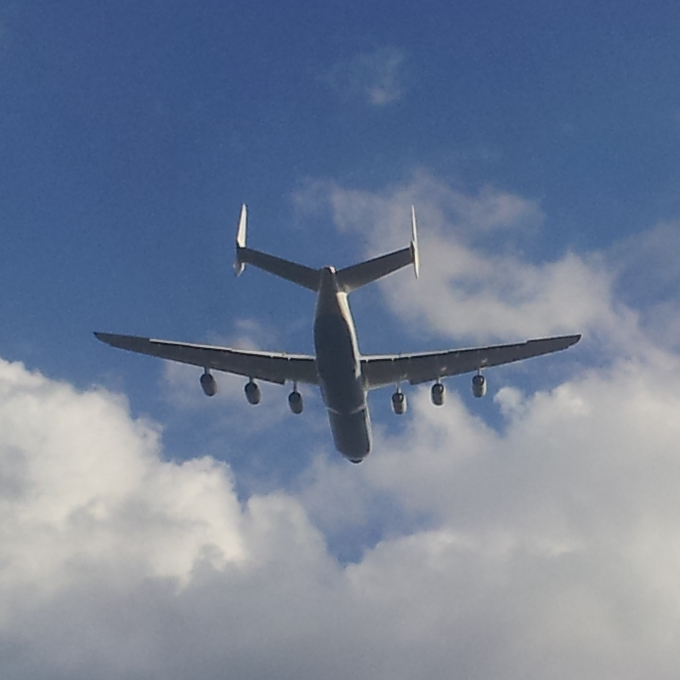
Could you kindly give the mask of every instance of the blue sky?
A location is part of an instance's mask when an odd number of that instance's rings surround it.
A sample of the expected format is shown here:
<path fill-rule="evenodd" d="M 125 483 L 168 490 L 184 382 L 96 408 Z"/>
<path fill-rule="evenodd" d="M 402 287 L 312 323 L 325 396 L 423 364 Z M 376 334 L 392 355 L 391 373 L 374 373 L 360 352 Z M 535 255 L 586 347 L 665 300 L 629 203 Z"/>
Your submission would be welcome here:
<path fill-rule="evenodd" d="M 472 2 L 390 3 L 100 2 L 0 1 L 0 393 L 0 572 L 2 608 L 0 669 L 4 678 L 184 677 L 187 668 L 204 677 L 276 677 L 449 678 L 454 671 L 471 678 L 675 677 L 680 604 L 673 576 L 680 567 L 676 493 L 680 375 L 680 88 L 680 18 L 675 2 Z M 366 353 L 436 349 L 570 332 L 584 332 L 583 343 L 563 355 L 489 372 L 489 398 L 472 400 L 467 377 L 450 381 L 446 408 L 433 409 L 424 390 L 409 389 L 410 411 L 402 420 L 390 414 L 388 389 L 370 395 L 377 447 L 363 466 L 349 466 L 334 452 L 320 398 L 308 390 L 303 417 L 288 414 L 285 388 L 266 387 L 258 410 L 245 405 L 241 379 L 220 375 L 220 395 L 207 401 L 198 388 L 198 371 L 108 349 L 92 337 L 97 330 L 311 353 L 312 294 L 253 269 L 233 278 L 233 235 L 242 202 L 249 203 L 249 244 L 312 266 L 348 264 L 408 243 L 410 204 L 419 209 L 422 279 L 404 271 L 351 297 L 362 349 Z"/>

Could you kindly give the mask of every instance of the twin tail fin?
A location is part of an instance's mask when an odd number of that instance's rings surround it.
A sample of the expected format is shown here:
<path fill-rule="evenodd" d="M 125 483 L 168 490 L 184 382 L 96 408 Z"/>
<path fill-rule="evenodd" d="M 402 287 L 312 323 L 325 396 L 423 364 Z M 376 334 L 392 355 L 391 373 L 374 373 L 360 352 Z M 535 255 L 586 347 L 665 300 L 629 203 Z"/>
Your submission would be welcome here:
<path fill-rule="evenodd" d="M 241 209 L 236 235 L 236 253 L 234 269 L 237 276 L 243 272 L 246 264 L 250 264 L 275 275 L 314 291 L 318 290 L 321 271 L 246 247 L 247 221 L 247 207 L 244 203 Z M 415 207 L 411 206 L 412 239 L 409 247 L 342 269 L 336 273 L 339 290 L 348 293 L 404 267 L 413 264 L 416 279 L 419 274 L 419 259 Z"/>

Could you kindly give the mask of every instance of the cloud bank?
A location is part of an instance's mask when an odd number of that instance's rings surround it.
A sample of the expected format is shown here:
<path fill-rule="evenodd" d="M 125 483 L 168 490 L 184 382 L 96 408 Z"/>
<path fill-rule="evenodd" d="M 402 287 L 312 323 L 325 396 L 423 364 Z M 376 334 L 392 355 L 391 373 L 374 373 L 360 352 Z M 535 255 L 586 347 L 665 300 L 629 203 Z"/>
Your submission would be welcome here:
<path fill-rule="evenodd" d="M 358 469 L 322 450 L 294 486 L 240 499 L 229 464 L 201 455 L 180 463 L 164 459 L 161 426 L 132 416 L 125 398 L 100 388 L 80 390 L 14 363 L 0 362 L 0 674 L 9 680 L 35 678 L 345 678 L 398 680 L 416 677 L 519 678 L 675 678 L 680 664 L 680 504 L 676 487 L 680 474 L 680 359 L 625 294 L 621 275 L 633 266 L 622 251 L 566 254 L 547 264 L 532 260 L 510 246 L 549 220 L 536 203 L 490 188 L 472 195 L 456 191 L 426 176 L 376 196 L 325 185 L 339 228 L 374 221 L 367 252 L 403 243 L 410 202 L 416 202 L 429 235 L 423 237 L 423 280 L 384 289 L 392 310 L 400 319 L 417 319 L 435 334 L 478 338 L 579 329 L 592 335 L 562 377 L 535 389 L 510 377 L 491 395 L 503 424 L 492 427 L 452 388 L 444 408 L 431 407 L 426 389 L 411 391 L 411 413 L 397 429 L 377 422 L 375 453 Z M 380 534 L 351 562 L 338 560 L 333 545 L 372 530 Z M 510 238 L 509 256 L 483 246 L 492 233 Z M 678 283 L 666 269 L 665 292 Z M 273 418 L 263 439 L 278 432 Z M 660 258 L 650 235 L 649 257 Z"/>

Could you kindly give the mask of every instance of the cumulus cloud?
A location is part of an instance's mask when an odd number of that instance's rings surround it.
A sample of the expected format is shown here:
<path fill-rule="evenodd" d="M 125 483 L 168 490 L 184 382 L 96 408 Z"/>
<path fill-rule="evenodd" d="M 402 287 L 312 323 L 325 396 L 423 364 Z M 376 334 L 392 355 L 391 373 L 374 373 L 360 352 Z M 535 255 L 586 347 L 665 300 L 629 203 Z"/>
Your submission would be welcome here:
<path fill-rule="evenodd" d="M 680 228 L 679 222 L 662 222 L 643 232 L 627 238 L 612 247 L 611 258 L 617 270 L 617 290 L 624 300 L 640 310 L 641 321 L 657 343 L 676 350 L 680 349 L 680 281 L 677 264 L 680 259 L 680 239 L 678 235 Z"/>
<path fill-rule="evenodd" d="M 360 53 L 348 61 L 338 64 L 327 77 L 327 81 L 340 96 L 352 99 L 360 99 L 371 106 L 381 108 L 397 101 L 404 95 L 404 69 L 406 62 L 406 56 L 402 51 L 394 47 L 382 47 L 369 52 Z"/>
<path fill-rule="evenodd" d="M 0 363 L 0 518 L 0 636 L 5 652 L 0 662 L 3 678 L 68 677 L 185 677 L 190 662 L 187 654 L 209 627 L 223 628 L 225 612 L 229 615 L 227 650 L 233 652 L 238 626 L 247 626 L 252 646 L 258 639 L 247 611 L 251 604 L 240 588 L 253 589 L 271 566 L 291 589 L 298 590 L 288 576 L 327 563 L 323 541 L 295 500 L 285 494 L 250 498 L 244 507 L 237 498 L 229 468 L 208 457 L 175 463 L 162 460 L 158 426 L 131 417 L 125 400 L 100 389 L 83 392 L 4 361 Z M 214 610 L 204 607 L 208 594 L 202 588 L 212 580 L 214 587 L 231 592 Z M 221 677 L 228 659 L 222 646 L 207 663 L 216 664 L 208 677 Z M 231 610 L 235 595 L 242 618 Z"/>
<path fill-rule="evenodd" d="M 392 310 L 416 329 L 469 343 L 516 340 L 545 335 L 581 332 L 619 346 L 626 344 L 637 334 L 637 316 L 631 309 L 620 303 L 614 293 L 617 269 L 606 261 L 606 253 L 577 253 L 568 250 L 556 259 L 547 262 L 530 258 L 523 253 L 523 239 L 541 229 L 546 217 L 538 203 L 490 186 L 475 193 L 465 192 L 451 187 L 425 172 L 418 172 L 410 182 L 375 193 L 345 188 L 333 182 L 310 183 L 300 194 L 297 202 L 312 211 L 328 206 L 339 229 L 360 234 L 366 239 L 366 253 L 372 255 L 403 246 L 409 235 L 410 205 L 416 204 L 420 229 L 421 277 L 417 285 L 407 277 L 396 275 L 383 283 L 383 291 Z"/>
<path fill-rule="evenodd" d="M 424 664 L 435 678 L 458 672 L 472 678 L 571 677 L 578 675 L 626 678 L 670 678 L 679 659 L 672 641 L 680 631 L 680 593 L 675 575 L 680 567 L 680 505 L 677 498 L 678 459 L 680 391 L 680 361 L 670 354 L 661 361 L 622 359 L 606 370 L 590 368 L 546 392 L 504 394 L 506 425 L 500 432 L 489 427 L 453 393 L 442 410 L 432 407 L 425 389 L 412 399 L 415 416 L 405 435 L 377 434 L 376 455 L 364 469 L 361 481 L 318 470 L 312 500 L 315 511 L 324 513 L 322 499 L 334 498 L 340 488 L 346 497 L 398 498 L 402 516 L 386 529 L 389 536 L 348 570 L 366 602 L 380 610 L 395 639 L 417 651 L 413 665 L 393 648 L 390 652 L 406 666 L 402 677 L 418 674 L 417 663 Z M 419 516 L 428 514 L 427 527 L 398 537 L 404 515 Z"/>
<path fill-rule="evenodd" d="M 508 411 L 505 432 L 490 430 L 453 395 L 443 409 L 432 408 L 424 390 L 412 401 L 416 415 L 404 437 L 378 434 L 380 453 L 360 468 L 321 462 L 306 492 L 325 487 L 326 512 L 339 514 L 353 497 L 331 491 L 358 488 L 367 513 L 380 506 L 376 498 L 393 497 L 407 513 L 430 512 L 428 526 L 405 533 L 395 526 L 357 561 L 342 567 L 331 555 L 306 497 L 278 492 L 237 502 L 229 469 L 208 458 L 175 464 L 162 460 L 157 426 L 131 418 L 125 400 L 101 390 L 80 392 L 14 364 L 0 363 L 2 484 L 1 605 L 2 673 L 7 678 L 223 677 L 342 678 L 450 677 L 457 672 L 471 678 L 575 677 L 673 678 L 680 660 L 675 640 L 680 628 L 680 595 L 675 576 L 680 566 L 680 510 L 674 481 L 680 472 L 676 449 L 680 427 L 672 416 L 680 407 L 680 365 L 669 355 L 663 365 L 669 378 L 661 389 L 654 379 L 658 366 L 624 360 L 605 372 L 586 371 L 552 390 L 515 398 L 524 408 Z"/>
<path fill-rule="evenodd" d="M 606 359 L 583 350 L 567 376 L 535 389 L 506 380 L 493 396 L 501 424 L 490 425 L 450 383 L 446 405 L 433 408 L 426 388 L 410 390 L 411 410 L 397 428 L 376 422 L 374 454 L 361 466 L 350 466 L 323 446 L 296 482 L 268 493 L 237 495 L 232 468 L 199 451 L 188 461 L 166 460 L 161 426 L 132 416 L 125 398 L 98 387 L 83 391 L 0 359 L 0 675 L 9 680 L 103 678 L 357 678 L 361 680 L 451 677 L 568 680 L 578 677 L 672 680 L 679 666 L 680 602 L 680 509 L 676 481 L 680 476 L 680 358 L 671 346 L 658 344 L 642 316 L 621 298 L 619 275 L 628 265 L 620 253 L 567 253 L 546 264 L 525 257 L 512 241 L 548 222 L 537 203 L 490 188 L 467 195 L 423 175 L 410 184 L 375 195 L 324 185 L 341 228 L 375 224 L 365 245 L 370 254 L 403 245 L 411 202 L 422 208 L 424 273 L 429 266 L 434 281 L 406 282 L 411 289 L 429 287 L 421 309 L 384 289 L 395 315 L 422 319 L 423 327 L 456 338 L 462 326 L 437 315 L 436 303 L 452 306 L 456 315 L 482 301 L 492 306 L 499 318 L 462 323 L 463 333 L 473 339 L 511 333 L 552 332 L 572 323 L 596 336 L 610 350 Z M 484 249 L 490 235 L 509 239 L 509 255 Z M 350 560 L 338 560 L 336 545 L 352 540 L 360 544 Z M 446 273 L 446 263 L 458 265 L 457 279 Z M 550 306 L 563 305 L 564 322 Z M 279 422 L 264 424 L 275 437 Z"/>

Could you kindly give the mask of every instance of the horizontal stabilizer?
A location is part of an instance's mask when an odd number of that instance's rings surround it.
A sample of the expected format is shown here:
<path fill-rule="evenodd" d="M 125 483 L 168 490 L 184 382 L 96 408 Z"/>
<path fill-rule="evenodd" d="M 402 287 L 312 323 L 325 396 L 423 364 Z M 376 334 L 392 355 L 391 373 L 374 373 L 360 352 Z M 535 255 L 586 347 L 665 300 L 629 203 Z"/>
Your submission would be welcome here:
<path fill-rule="evenodd" d="M 412 263 L 417 278 L 419 273 L 419 261 L 415 210 L 412 205 L 411 210 L 412 232 L 412 239 L 409 247 L 354 265 L 344 268 L 337 273 L 337 281 L 344 292 L 349 293 L 367 284 L 377 280 Z"/>
<path fill-rule="evenodd" d="M 251 264 L 256 267 L 316 292 L 319 284 L 319 271 L 287 260 L 246 247 L 247 227 L 247 205 L 243 204 L 241 210 L 235 241 L 236 251 L 234 266 L 236 276 L 240 275 L 244 269 L 246 264 Z"/>
<path fill-rule="evenodd" d="M 249 248 L 244 247 L 237 250 L 239 261 L 242 267 L 247 263 L 257 267 L 263 270 L 314 291 L 318 290 L 320 274 L 318 270 Z"/>
<path fill-rule="evenodd" d="M 412 263 L 413 259 L 413 249 L 408 247 L 343 269 L 336 273 L 339 285 L 345 292 L 349 293 L 367 284 L 377 280 Z"/>

